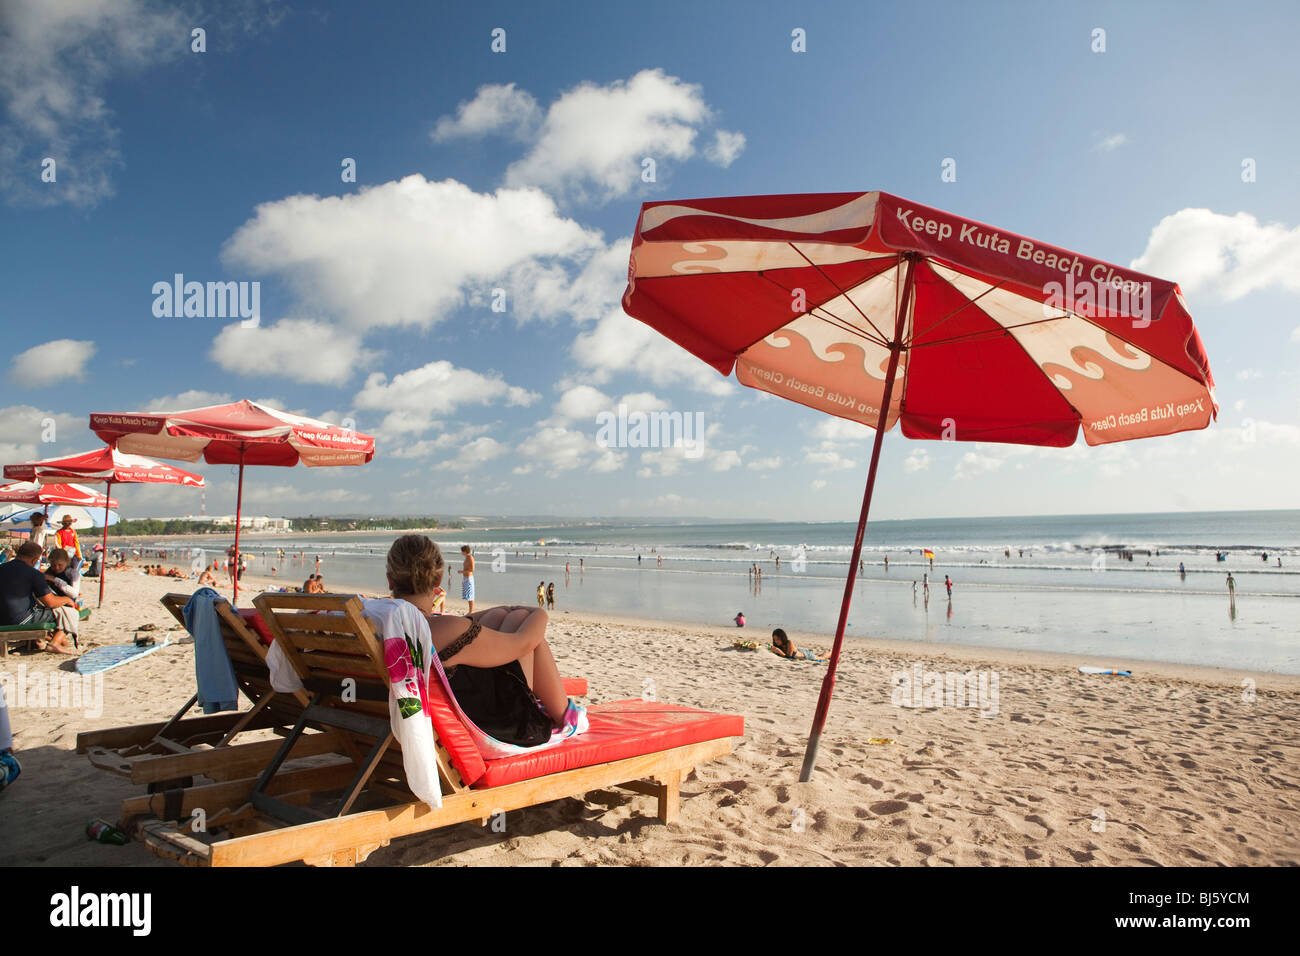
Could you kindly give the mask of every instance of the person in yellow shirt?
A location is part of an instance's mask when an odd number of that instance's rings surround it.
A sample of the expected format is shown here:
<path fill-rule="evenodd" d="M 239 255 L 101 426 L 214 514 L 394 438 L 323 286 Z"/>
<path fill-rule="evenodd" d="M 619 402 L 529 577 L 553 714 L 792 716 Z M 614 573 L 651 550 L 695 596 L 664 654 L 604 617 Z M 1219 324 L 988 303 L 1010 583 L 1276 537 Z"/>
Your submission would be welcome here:
<path fill-rule="evenodd" d="M 74 520 L 73 515 L 63 514 L 61 521 L 61 527 L 55 534 L 57 546 L 67 552 L 73 571 L 79 571 L 83 561 L 83 556 L 77 532 L 73 526 Z"/>

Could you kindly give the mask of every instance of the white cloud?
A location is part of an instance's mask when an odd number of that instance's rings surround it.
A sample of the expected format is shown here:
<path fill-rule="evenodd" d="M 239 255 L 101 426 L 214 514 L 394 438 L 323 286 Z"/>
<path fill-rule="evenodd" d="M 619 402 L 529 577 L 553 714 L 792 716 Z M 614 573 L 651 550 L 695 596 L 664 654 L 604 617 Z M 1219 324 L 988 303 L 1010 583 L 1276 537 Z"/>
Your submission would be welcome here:
<path fill-rule="evenodd" d="M 85 376 L 85 367 L 96 351 L 95 342 L 86 340 L 58 339 L 30 348 L 18 354 L 12 359 L 9 378 L 19 385 L 29 387 L 43 387 L 60 380 L 83 380 Z"/>
<path fill-rule="evenodd" d="M 665 177 L 665 161 L 685 161 L 695 154 L 696 129 L 711 118 L 700 88 L 656 69 L 641 71 L 629 79 L 601 86 L 588 82 L 566 92 L 548 108 L 532 150 L 506 170 L 506 185 L 537 185 L 560 194 L 605 200 L 625 195 L 641 184 L 643 158 L 655 160 L 657 179 Z M 711 147 L 721 165 L 731 162 L 743 146 L 743 136 L 726 132 Z"/>
<path fill-rule="evenodd" d="M 104 98 L 109 83 L 121 76 L 178 56 L 186 49 L 190 25 L 184 11 L 140 0 L 6 0 L 0 18 L 0 101 L 5 107 L 6 121 L 0 124 L 0 191 L 15 200 L 42 205 L 64 202 L 88 207 L 113 194 L 112 176 L 122 165 L 113 115 Z M 44 157 L 55 159 L 56 183 L 42 182 L 38 176 Z"/>
<path fill-rule="evenodd" d="M 577 385 L 566 390 L 555 404 L 551 418 L 547 420 L 547 424 L 566 424 L 576 421 L 592 422 L 598 413 L 612 410 L 615 404 L 608 395 L 589 385 Z"/>
<path fill-rule="evenodd" d="M 517 90 L 514 83 L 506 84 L 490 84 L 479 87 L 473 99 L 459 104 L 454 118 L 446 116 L 439 119 L 431 136 L 436 143 L 458 138 L 476 138 L 495 133 L 507 133 L 526 140 L 533 134 L 541 120 L 541 111 L 534 97 L 526 91 Z"/>
<path fill-rule="evenodd" d="M 272 376 L 302 383 L 341 385 L 378 359 L 379 353 L 362 348 L 360 336 L 317 320 L 285 318 L 269 325 L 246 328 L 238 324 L 227 325 L 214 339 L 210 354 L 212 359 L 225 370 L 247 376 Z"/>
<path fill-rule="evenodd" d="M 1236 378 L 1240 381 L 1247 381 L 1262 378 L 1263 374 L 1260 370 L 1253 368 L 1248 368 L 1237 371 Z"/>
<path fill-rule="evenodd" d="M 507 383 L 496 374 L 483 374 L 467 369 L 458 368 L 444 359 L 395 375 L 391 380 L 383 373 L 373 373 L 367 379 L 363 388 L 354 398 L 355 407 L 387 413 L 380 430 L 389 433 L 420 433 L 434 426 L 434 414 L 447 413 L 464 404 L 485 405 L 500 401 L 512 406 L 528 406 L 541 397 L 537 394 Z"/>
<path fill-rule="evenodd" d="M 911 453 L 904 461 L 903 465 L 905 473 L 912 474 L 929 468 L 931 461 L 928 451 L 922 448 L 918 448 Z"/>
<path fill-rule="evenodd" d="M 714 142 L 705 151 L 706 157 L 715 164 L 724 167 L 729 167 L 745 148 L 747 138 L 741 133 L 732 131 L 718 130 L 715 134 Z"/>
<path fill-rule="evenodd" d="M 558 426 L 540 428 L 517 448 L 517 454 L 523 461 L 512 470 L 517 474 L 527 474 L 540 467 L 551 477 L 581 467 L 600 473 L 615 471 L 622 467 L 626 460 L 626 453 L 598 446 L 592 436 Z"/>
<path fill-rule="evenodd" d="M 431 439 L 425 439 L 412 443 L 407 443 L 400 438 L 384 436 L 384 449 L 386 455 L 395 458 L 405 458 L 410 459 L 426 457 L 449 448 L 456 448 L 485 433 L 491 427 L 486 425 L 466 425 L 453 431 L 445 432 Z"/>
<path fill-rule="evenodd" d="M 209 52 L 231 49 L 235 41 L 276 26 L 288 14 L 287 8 L 273 0 L 224 0 L 218 5 L 168 2 L 164 0 L 4 0 L 0 5 L 0 107 L 0 193 L 18 202 L 45 205 L 64 203 L 89 207 L 114 194 L 113 176 L 123 165 L 113 110 L 104 98 L 113 84 L 190 54 L 191 30 L 197 23 L 205 26 Z M 46 183 L 38 176 L 45 158 L 55 159 L 56 182 Z"/>
<path fill-rule="evenodd" d="M 484 436 L 467 442 L 459 448 L 454 458 L 449 459 L 436 466 L 439 470 L 469 471 L 486 462 L 501 456 L 509 449 L 490 437 Z"/>
<path fill-rule="evenodd" d="M 752 470 L 759 471 L 768 471 L 780 468 L 782 463 L 782 459 L 779 455 L 765 458 L 757 459 L 750 462 L 747 467 Z"/>
<path fill-rule="evenodd" d="M 959 461 L 953 477 L 957 479 L 963 479 L 996 471 L 1001 467 L 1005 459 L 989 455 L 985 455 L 974 452 L 966 452 Z"/>
<path fill-rule="evenodd" d="M 1177 282 L 1187 292 L 1208 289 L 1229 302 L 1261 289 L 1276 285 L 1290 292 L 1300 292 L 1300 227 L 1289 229 L 1280 223 L 1262 224 L 1253 216 L 1244 212 L 1229 216 L 1198 208 L 1185 208 L 1161 220 L 1152 231 L 1145 252 L 1131 263 L 1132 268 Z"/>
<path fill-rule="evenodd" d="M 45 410 L 28 405 L 16 405 L 0 409 L 0 463 L 9 464 L 56 457 L 61 454 L 56 445 L 67 447 L 67 443 L 87 434 L 87 419 L 85 415 L 73 415 Z"/>
<path fill-rule="evenodd" d="M 630 317 L 619 307 L 614 307 L 594 327 L 578 335 L 572 347 L 573 357 L 589 371 L 591 378 L 602 383 L 609 380 L 615 372 L 636 372 L 661 387 L 679 384 L 714 395 L 728 395 L 735 389 L 731 382 L 709 366 L 648 326 Z"/>
<path fill-rule="evenodd" d="M 857 467 L 858 463 L 856 460 L 844 457 L 838 452 L 835 441 L 825 440 L 814 448 L 804 448 L 805 462 L 829 470 L 843 470 Z"/>
<path fill-rule="evenodd" d="M 1107 152 L 1112 152 L 1129 141 L 1127 135 L 1123 133 L 1118 133 L 1100 137 L 1097 142 L 1093 147 L 1094 151 Z"/>
<path fill-rule="evenodd" d="M 297 195 L 261 205 L 224 245 L 222 256 L 227 266 L 257 275 L 278 274 L 292 287 L 305 311 L 341 320 L 357 332 L 376 327 L 410 325 L 427 327 L 441 320 L 476 296 L 486 303 L 485 291 L 534 260 L 567 260 L 585 256 L 604 246 L 599 234 L 557 214 L 554 201 L 538 189 L 506 189 L 483 195 L 452 179 L 433 183 L 416 174 L 340 197 Z"/>
<path fill-rule="evenodd" d="M 815 491 L 825 488 L 828 484 L 827 480 L 817 479 L 811 483 L 811 488 Z"/>
<path fill-rule="evenodd" d="M 164 396 L 146 402 L 140 410 L 148 412 L 165 411 L 165 412 L 194 409 L 208 406 L 228 403 L 234 400 L 230 394 L 199 390 L 188 390 L 177 394 Z"/>
<path fill-rule="evenodd" d="M 709 463 L 710 470 L 721 472 L 725 472 L 742 465 L 742 460 L 740 454 L 735 450 L 723 450 L 711 456 Z"/>
<path fill-rule="evenodd" d="M 514 294 L 514 316 L 521 320 L 567 316 L 575 321 L 584 322 L 597 320 L 619 304 L 626 286 L 631 242 L 630 237 L 622 237 L 597 250 L 586 259 L 580 271 L 571 280 L 567 271 L 557 264 L 545 265 L 531 260 L 512 271 L 508 284 Z"/>
<path fill-rule="evenodd" d="M 874 430 L 860 423 L 836 417 L 827 417 L 820 421 L 814 428 L 812 433 L 815 438 L 828 442 L 859 441 L 874 438 Z"/>

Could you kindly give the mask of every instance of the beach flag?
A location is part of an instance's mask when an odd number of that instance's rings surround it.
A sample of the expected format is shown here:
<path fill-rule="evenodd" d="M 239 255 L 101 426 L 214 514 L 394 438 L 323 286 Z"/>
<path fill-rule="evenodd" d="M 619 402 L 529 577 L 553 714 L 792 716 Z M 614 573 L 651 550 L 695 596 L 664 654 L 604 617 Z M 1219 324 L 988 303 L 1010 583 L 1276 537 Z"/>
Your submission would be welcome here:
<path fill-rule="evenodd" d="M 926 560 L 934 560 L 935 555 L 933 551 L 929 549 L 925 549 L 923 553 Z"/>

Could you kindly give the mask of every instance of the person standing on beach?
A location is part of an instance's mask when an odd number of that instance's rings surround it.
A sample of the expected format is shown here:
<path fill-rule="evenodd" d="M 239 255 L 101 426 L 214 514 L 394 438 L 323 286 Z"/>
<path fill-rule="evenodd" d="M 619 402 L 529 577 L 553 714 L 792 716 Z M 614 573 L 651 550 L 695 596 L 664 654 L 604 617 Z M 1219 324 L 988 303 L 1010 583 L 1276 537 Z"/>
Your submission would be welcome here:
<path fill-rule="evenodd" d="M 945 575 L 945 584 L 948 598 L 951 598 L 952 592 L 953 584 L 951 580 L 948 575 Z"/>
<path fill-rule="evenodd" d="M 66 551 L 73 570 L 79 572 L 83 562 L 83 555 L 78 535 L 73 525 L 75 520 L 72 515 L 64 514 L 61 520 L 61 528 L 55 533 L 56 547 Z"/>
<path fill-rule="evenodd" d="M 537 590 L 537 600 L 539 608 L 545 609 L 545 585 L 544 581 L 540 581 Z"/>
<path fill-rule="evenodd" d="M 462 599 L 468 602 L 468 614 L 474 614 L 475 587 L 474 579 L 475 560 L 472 555 L 470 545 L 463 545 L 461 551 L 464 556 L 464 561 L 462 571 Z"/>
<path fill-rule="evenodd" d="M 887 573 L 889 564 L 889 558 L 887 553 L 884 557 L 884 568 Z"/>
<path fill-rule="evenodd" d="M 45 541 L 49 531 L 44 513 L 34 511 L 30 517 L 31 527 L 28 540 L 40 545 L 42 550 L 42 555 L 44 552 Z"/>
<path fill-rule="evenodd" d="M 1228 572 L 1226 579 L 1227 586 L 1230 594 L 1230 600 L 1235 600 L 1235 580 L 1230 572 Z"/>
<path fill-rule="evenodd" d="M 555 605 L 555 587 L 554 582 L 551 582 L 546 589 L 546 604 L 547 610 L 553 610 Z"/>
<path fill-rule="evenodd" d="M 580 557 L 580 575 L 585 569 L 585 559 Z"/>

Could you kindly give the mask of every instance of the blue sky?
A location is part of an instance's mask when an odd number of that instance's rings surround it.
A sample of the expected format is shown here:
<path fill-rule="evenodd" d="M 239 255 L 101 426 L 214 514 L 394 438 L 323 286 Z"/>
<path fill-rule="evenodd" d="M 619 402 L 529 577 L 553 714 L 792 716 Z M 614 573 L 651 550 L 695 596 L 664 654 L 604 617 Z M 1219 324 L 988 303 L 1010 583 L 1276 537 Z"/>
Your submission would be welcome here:
<path fill-rule="evenodd" d="M 845 520 L 857 514 L 871 432 L 737 386 L 620 312 L 629 237 L 643 199 L 877 189 L 1181 282 L 1212 361 L 1222 414 L 1209 431 L 1102 448 L 1053 450 L 886 439 L 873 515 L 885 517 L 1292 507 L 1300 457 L 1300 133 L 1292 119 L 1300 81 L 1291 46 L 1300 18 L 1295 4 L 941 4 L 934 8 L 853 3 L 435 4 L 164 3 L 147 0 L 8 0 L 0 17 L 0 304 L 9 355 L 0 384 L 0 457 L 6 462 L 92 449 L 86 414 L 253 398 L 377 435 L 377 459 L 362 469 L 260 469 L 249 476 L 245 505 L 255 512 L 630 515 Z M 632 407 L 702 413 L 709 433 L 705 455 L 596 447 L 596 414 L 629 396 Z M 260 282 L 261 324 L 250 330 L 219 318 L 156 318 L 152 286 L 178 273 L 190 280 Z M 135 487 L 122 495 L 125 515 L 197 513 L 193 492 Z M 233 470 L 206 466 L 209 513 L 231 509 Z M 941 182 L 941 162 L 956 159 L 957 182 Z M 343 159 L 356 160 L 356 182 L 341 181 Z M 205 52 L 191 51 L 193 27 L 205 29 Z M 794 29 L 806 30 L 806 53 L 791 51 Z M 645 156 L 655 159 L 655 183 L 640 179 Z M 493 29 L 505 29 L 505 53 L 491 51 Z M 44 158 L 55 159 L 56 182 L 41 181 Z M 496 288 L 506 289 L 505 312 L 490 308 Z M 1255 182 L 1242 182 L 1242 160 L 1254 160 Z M 1092 51 L 1094 29 L 1105 30 L 1105 52 Z"/>

